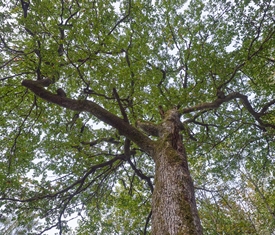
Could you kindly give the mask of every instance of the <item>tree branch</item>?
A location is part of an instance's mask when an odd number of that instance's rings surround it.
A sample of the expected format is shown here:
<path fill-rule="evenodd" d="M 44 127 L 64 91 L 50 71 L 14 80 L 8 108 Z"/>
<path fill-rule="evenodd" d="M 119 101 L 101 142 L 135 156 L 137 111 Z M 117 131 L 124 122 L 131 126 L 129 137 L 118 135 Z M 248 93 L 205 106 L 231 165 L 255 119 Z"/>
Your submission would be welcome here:
<path fill-rule="evenodd" d="M 275 99 L 274 99 L 270 101 L 263 106 L 260 112 L 261 115 L 264 115 L 265 113 L 269 108 L 271 106 L 274 104 L 275 104 Z"/>
<path fill-rule="evenodd" d="M 53 198 L 66 192 L 67 192 L 72 189 L 76 188 L 73 193 L 73 195 L 77 195 L 80 191 L 84 191 L 89 186 L 98 178 L 100 178 L 100 176 L 95 177 L 92 182 L 90 182 L 88 186 L 84 187 L 84 183 L 88 177 L 99 169 L 109 166 L 110 168 L 106 170 L 108 171 L 116 161 L 123 161 L 125 157 L 123 154 L 122 155 L 118 155 L 112 159 L 108 161 L 95 165 L 91 166 L 89 170 L 80 178 L 73 183 L 71 185 L 67 186 L 59 191 L 49 194 L 38 194 L 33 197 L 25 199 L 20 199 L 8 197 L 6 197 L 5 193 L 0 199 L 0 201 L 6 200 L 11 201 L 24 203 L 22 202 L 30 202 L 39 200 L 47 198 Z M 104 172 L 100 174 L 100 175 L 104 174 Z M 70 193 L 69 196 L 71 195 Z"/>
<path fill-rule="evenodd" d="M 87 100 L 75 100 L 70 98 L 59 96 L 48 91 L 42 87 L 39 81 L 27 80 L 22 81 L 22 85 L 28 88 L 35 94 L 41 98 L 47 101 L 58 105 L 68 109 L 80 112 L 88 112 L 100 120 L 109 125 L 117 129 L 120 133 L 128 138 L 135 143 L 142 149 L 151 155 L 154 148 L 155 143 L 149 138 L 141 132 L 134 127 L 127 123 L 122 119 L 110 112 L 106 110 L 94 102 Z"/>
<path fill-rule="evenodd" d="M 223 103 L 228 102 L 235 99 L 240 99 L 247 110 L 255 119 L 260 125 L 260 128 L 264 131 L 266 131 L 265 127 L 270 127 L 275 128 L 275 126 L 271 124 L 263 123 L 263 121 L 259 118 L 264 115 L 264 110 L 265 112 L 268 108 L 268 107 L 275 103 L 275 101 L 273 100 L 266 104 L 259 113 L 254 110 L 249 101 L 247 96 L 242 94 L 238 92 L 234 92 L 229 94 L 223 98 L 218 98 L 212 102 L 208 102 L 202 103 L 192 107 L 185 108 L 178 112 L 181 114 L 189 113 L 202 110 L 210 110 L 219 108 Z"/>
<path fill-rule="evenodd" d="M 159 132 L 160 127 L 157 125 L 153 123 L 149 122 L 140 121 L 138 120 L 136 124 L 137 124 L 137 127 L 141 129 L 147 134 L 153 136 L 159 137 Z"/>
<path fill-rule="evenodd" d="M 146 176 L 140 169 L 136 168 L 135 164 L 130 160 L 130 157 L 128 160 L 128 164 L 129 163 L 131 167 L 138 176 L 139 177 L 143 180 L 145 180 L 147 183 L 152 193 L 153 193 L 154 187 L 151 181 L 150 177 Z"/>
<path fill-rule="evenodd" d="M 237 97 L 239 93 L 235 92 L 224 97 L 223 99 L 219 98 L 218 98 L 212 102 L 207 102 L 199 104 L 195 106 L 182 109 L 181 112 L 179 109 L 179 114 L 184 114 L 193 112 L 201 110 L 209 110 L 218 108 L 220 105 L 233 99 L 237 98 L 239 97 Z"/>
<path fill-rule="evenodd" d="M 125 122 L 128 123 L 129 123 L 129 120 L 127 115 L 123 106 L 120 98 L 117 92 L 116 88 L 113 88 L 113 94 L 118 103 L 121 113 Z"/>

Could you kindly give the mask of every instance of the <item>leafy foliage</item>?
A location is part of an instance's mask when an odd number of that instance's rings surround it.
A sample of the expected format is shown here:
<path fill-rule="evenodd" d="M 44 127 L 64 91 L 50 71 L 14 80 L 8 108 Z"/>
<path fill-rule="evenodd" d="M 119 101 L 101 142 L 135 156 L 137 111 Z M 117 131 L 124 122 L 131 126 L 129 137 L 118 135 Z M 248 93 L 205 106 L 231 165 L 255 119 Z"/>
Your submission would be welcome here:
<path fill-rule="evenodd" d="M 53 92 L 61 86 L 66 92 L 67 96 L 79 100 L 92 100 L 112 113 L 127 120 L 134 127 L 139 120 L 161 123 L 158 108 L 160 104 L 165 111 L 178 106 L 183 125 L 182 132 L 190 166 L 197 190 L 198 205 L 205 234 L 273 234 L 275 229 L 274 201 L 274 131 L 275 127 L 274 108 L 274 57 L 275 34 L 274 1 L 255 0 L 241 1 L 192 0 L 188 1 L 171 1 L 125 0 L 117 1 L 91 0 L 57 1 L 36 0 L 31 2 L 25 18 L 20 1 L 2 1 L 0 16 L 0 66 L 1 70 L 0 105 L 1 112 L 0 125 L 1 134 L 0 141 L 0 205 L 4 216 L 15 211 L 20 226 L 28 227 L 30 223 L 27 214 L 44 221 L 33 225 L 33 232 L 45 233 L 55 227 L 64 233 L 69 232 L 68 224 L 73 216 L 80 215 L 77 234 L 143 234 L 150 230 L 150 198 L 153 188 L 154 164 L 152 158 L 134 143 L 130 142 L 130 153 L 125 153 L 125 138 L 116 130 L 87 113 L 67 110 L 38 98 L 21 84 L 24 79 L 37 80 L 49 78 L 54 82 L 47 89 Z"/>

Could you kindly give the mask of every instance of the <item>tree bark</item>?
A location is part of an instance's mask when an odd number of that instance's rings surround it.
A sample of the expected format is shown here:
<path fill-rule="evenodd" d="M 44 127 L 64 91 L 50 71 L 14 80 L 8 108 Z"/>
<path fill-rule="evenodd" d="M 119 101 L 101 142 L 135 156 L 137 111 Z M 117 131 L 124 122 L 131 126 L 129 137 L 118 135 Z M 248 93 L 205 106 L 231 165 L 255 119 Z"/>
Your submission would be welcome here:
<path fill-rule="evenodd" d="M 44 88 L 50 82 L 44 81 L 23 80 L 22 85 L 30 89 L 35 94 L 45 100 L 63 107 L 80 112 L 89 112 L 100 120 L 110 125 L 120 131 L 120 133 L 128 138 L 153 157 L 155 162 L 155 186 L 152 201 L 152 235 L 202 235 L 202 229 L 199 218 L 195 200 L 194 188 L 188 167 L 187 158 L 180 133 L 180 128 L 181 124 L 178 112 L 174 109 L 167 112 L 161 125 L 150 125 L 148 122 L 146 125 L 138 124 L 141 128 L 146 129 L 149 135 L 156 135 L 159 139 L 157 142 L 153 141 L 147 136 L 117 116 L 109 112 L 92 101 L 84 100 L 75 100 L 56 94 L 50 92 Z"/>
<path fill-rule="evenodd" d="M 152 200 L 152 235 L 202 235 L 202 230 L 195 200 L 194 188 L 188 167 L 187 158 L 179 131 L 179 127 L 180 123 L 179 116 L 176 110 L 171 110 L 165 114 L 166 116 L 160 128 L 160 138 L 159 143 L 154 155 L 154 160 L 156 165 L 155 174 L 155 187 Z"/>

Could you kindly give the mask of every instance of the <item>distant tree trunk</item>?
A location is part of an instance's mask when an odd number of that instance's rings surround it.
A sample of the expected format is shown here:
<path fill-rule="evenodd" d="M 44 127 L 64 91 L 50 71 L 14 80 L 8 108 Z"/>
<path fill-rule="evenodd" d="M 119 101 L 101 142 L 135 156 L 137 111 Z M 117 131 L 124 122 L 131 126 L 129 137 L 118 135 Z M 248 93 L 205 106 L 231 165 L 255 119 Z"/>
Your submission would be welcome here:
<path fill-rule="evenodd" d="M 202 235 L 202 230 L 195 200 L 194 187 L 188 167 L 187 158 L 182 141 L 182 137 L 179 133 L 179 125 L 180 123 L 179 116 L 176 110 L 171 110 L 166 113 L 165 118 L 161 126 L 160 133 L 160 138 L 158 146 L 154 156 L 154 160 L 156 165 L 155 182 L 155 187 L 152 202 L 152 235 Z"/>

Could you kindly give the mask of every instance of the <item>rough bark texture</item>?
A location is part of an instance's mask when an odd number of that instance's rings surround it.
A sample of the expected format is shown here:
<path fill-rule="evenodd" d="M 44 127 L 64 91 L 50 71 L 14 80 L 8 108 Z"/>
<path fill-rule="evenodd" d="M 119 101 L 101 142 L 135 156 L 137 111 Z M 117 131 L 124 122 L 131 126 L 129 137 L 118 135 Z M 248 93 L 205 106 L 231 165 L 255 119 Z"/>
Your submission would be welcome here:
<path fill-rule="evenodd" d="M 179 133 L 179 128 L 180 122 L 178 114 L 176 110 L 172 110 L 167 113 L 165 119 L 161 126 L 160 141 L 159 146 L 155 153 L 154 158 L 156 166 L 155 185 L 152 202 L 152 235 L 202 235 L 202 229 L 196 206 L 193 183 L 189 172 L 186 154 L 182 143 L 182 139 Z"/>

